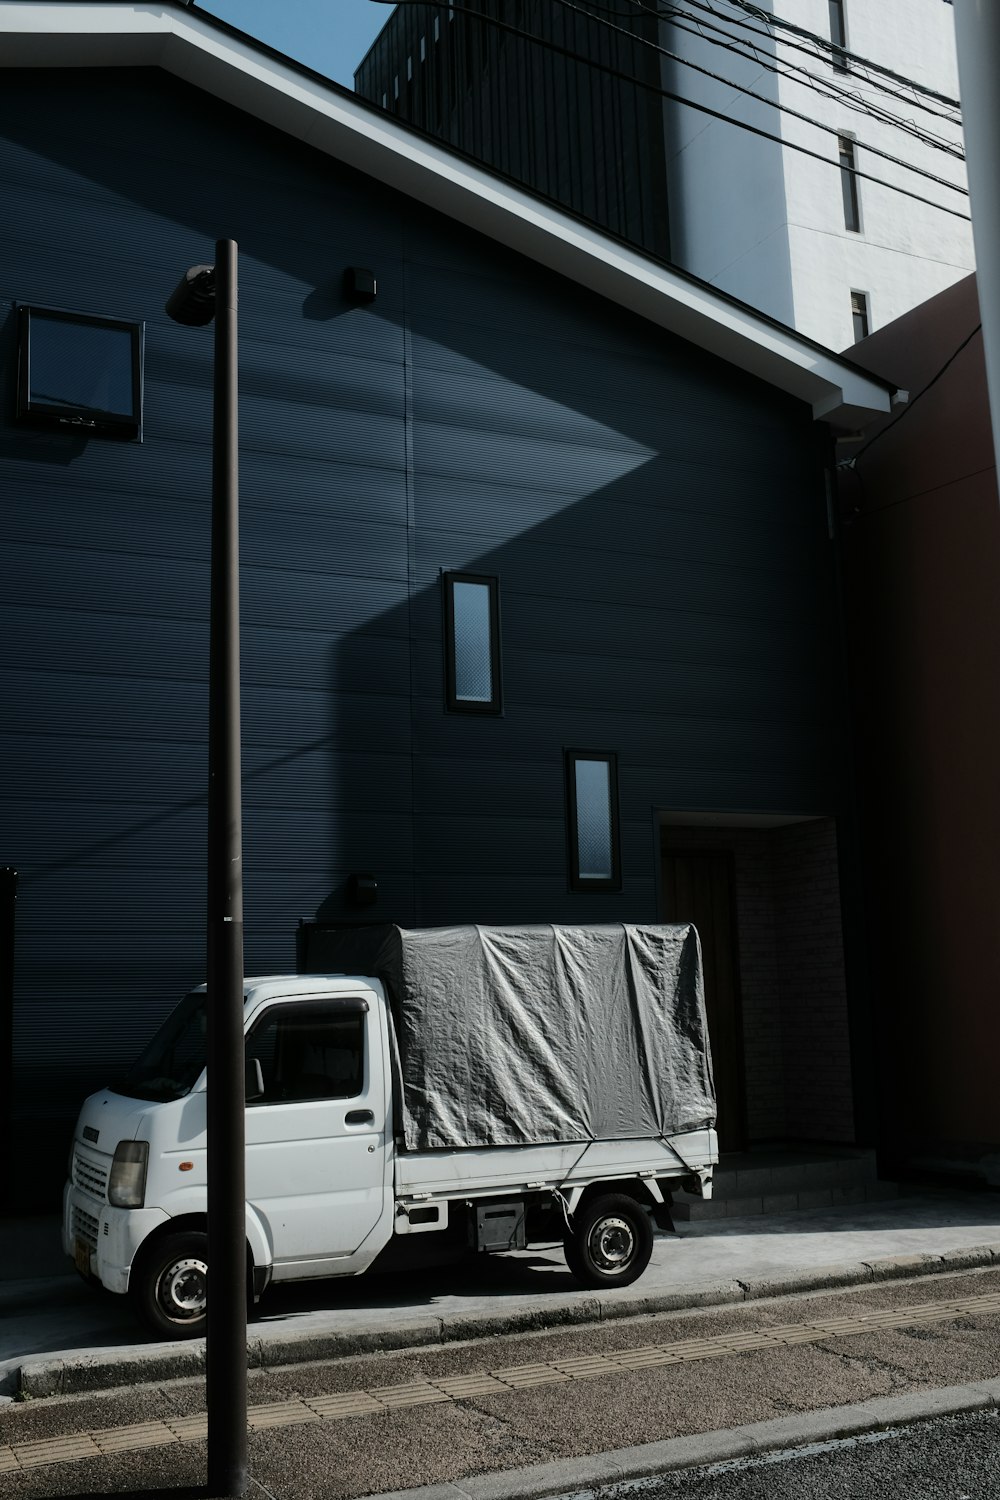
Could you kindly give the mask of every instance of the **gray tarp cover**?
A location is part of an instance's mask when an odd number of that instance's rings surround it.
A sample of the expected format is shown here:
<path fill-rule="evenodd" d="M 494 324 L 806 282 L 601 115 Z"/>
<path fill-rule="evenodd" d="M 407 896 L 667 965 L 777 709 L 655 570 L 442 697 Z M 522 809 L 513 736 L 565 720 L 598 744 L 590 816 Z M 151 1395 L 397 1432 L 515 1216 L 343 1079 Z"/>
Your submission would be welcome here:
<path fill-rule="evenodd" d="M 373 975 L 385 982 L 393 1010 L 402 1082 L 398 1127 L 409 1150 L 529 1144 L 669 1135 L 714 1124 L 716 1111 L 697 934 L 692 926 L 463 927 L 417 930 L 396 928 L 312 929 L 307 950 L 308 970 Z"/>

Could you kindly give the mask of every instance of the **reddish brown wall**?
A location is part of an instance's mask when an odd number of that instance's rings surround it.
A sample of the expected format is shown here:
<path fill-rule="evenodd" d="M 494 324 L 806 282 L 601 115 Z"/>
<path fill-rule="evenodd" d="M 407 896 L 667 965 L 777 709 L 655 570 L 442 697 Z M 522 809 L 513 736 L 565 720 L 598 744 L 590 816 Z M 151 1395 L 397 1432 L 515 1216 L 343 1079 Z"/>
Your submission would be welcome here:
<path fill-rule="evenodd" d="M 913 401 L 980 321 L 972 277 L 880 332 L 852 351 L 861 363 L 911 390 L 911 410 L 858 455 L 854 471 L 841 471 L 843 537 L 867 892 L 879 1040 L 883 1140 L 907 1155 L 937 1154 L 943 1142 L 954 1159 L 1000 1142 L 1000 719 L 1000 516 L 979 332 L 931 389 Z"/>

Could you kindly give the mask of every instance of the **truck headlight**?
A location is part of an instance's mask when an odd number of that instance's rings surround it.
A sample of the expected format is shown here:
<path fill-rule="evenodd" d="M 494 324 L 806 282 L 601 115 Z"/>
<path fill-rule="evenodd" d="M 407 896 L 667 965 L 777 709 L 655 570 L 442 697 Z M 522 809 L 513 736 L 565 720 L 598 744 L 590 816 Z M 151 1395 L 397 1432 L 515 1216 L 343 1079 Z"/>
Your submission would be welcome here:
<path fill-rule="evenodd" d="M 148 1157 L 148 1143 L 141 1141 L 123 1141 L 116 1148 L 110 1174 L 108 1191 L 109 1201 L 113 1206 L 127 1208 L 143 1207 Z"/>

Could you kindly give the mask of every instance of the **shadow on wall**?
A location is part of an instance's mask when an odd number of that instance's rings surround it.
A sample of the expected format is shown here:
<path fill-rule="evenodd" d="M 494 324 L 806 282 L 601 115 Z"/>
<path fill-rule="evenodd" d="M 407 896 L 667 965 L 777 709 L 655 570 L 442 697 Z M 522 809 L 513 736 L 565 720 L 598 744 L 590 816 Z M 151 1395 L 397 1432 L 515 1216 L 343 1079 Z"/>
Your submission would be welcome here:
<path fill-rule="evenodd" d="M 211 332 L 176 328 L 161 307 L 181 268 L 206 259 L 220 234 L 241 244 L 241 461 L 245 864 L 248 973 L 292 969 L 297 918 L 355 919 L 345 891 L 352 871 L 376 873 L 380 900 L 363 917 L 404 922 L 656 919 L 652 807 L 825 808 L 838 804 L 842 733 L 819 454 L 797 404 L 475 236 L 166 77 L 97 77 L 84 71 L 12 81 L 0 105 L 13 223 L 57 204 L 74 231 L 46 248 L 12 240 L 5 297 L 146 320 L 144 444 L 83 443 L 0 429 L 0 452 L 18 502 L 6 508 L 12 577 L 3 608 L 16 613 L 25 804 L 17 804 L 10 861 L 22 870 L 18 964 L 20 1112 L 28 1115 L 59 1090 L 66 1109 L 128 1059 L 179 993 L 202 976 Z M 440 571 L 451 568 L 500 577 L 505 711 L 500 719 L 444 712 Z M 624 880 L 622 892 L 571 896 L 567 889 L 563 748 L 619 752 Z M 349 264 L 373 268 L 380 294 L 370 309 L 349 303 L 341 279 Z M 120 127 L 124 118 L 144 120 L 142 139 Z"/>

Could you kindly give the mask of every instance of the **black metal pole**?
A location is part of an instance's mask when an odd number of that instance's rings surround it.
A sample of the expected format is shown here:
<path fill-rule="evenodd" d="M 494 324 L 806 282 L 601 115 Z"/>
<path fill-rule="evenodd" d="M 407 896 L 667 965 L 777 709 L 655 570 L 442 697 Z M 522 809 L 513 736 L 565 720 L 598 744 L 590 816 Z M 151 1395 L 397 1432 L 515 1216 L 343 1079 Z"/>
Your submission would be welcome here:
<path fill-rule="evenodd" d="M 14 949 L 16 922 L 17 870 L 5 866 L 0 872 L 0 1131 L 6 1144 L 5 1159 L 2 1165 L 8 1183 L 16 1192 L 26 1185 L 18 1179 L 16 1153 L 18 1149 L 14 1139 L 12 1123 L 14 990 Z M 8 1200 L 7 1212 L 12 1211 Z"/>
<path fill-rule="evenodd" d="M 207 980 L 208 984 L 207 1079 L 209 1286 L 207 1336 L 208 1482 L 212 1496 L 244 1496 L 247 1480 L 246 1253 L 245 1220 L 245 1107 L 240 719 L 237 364 L 237 244 L 222 239 L 216 244 L 210 640 L 209 728 Z"/>

